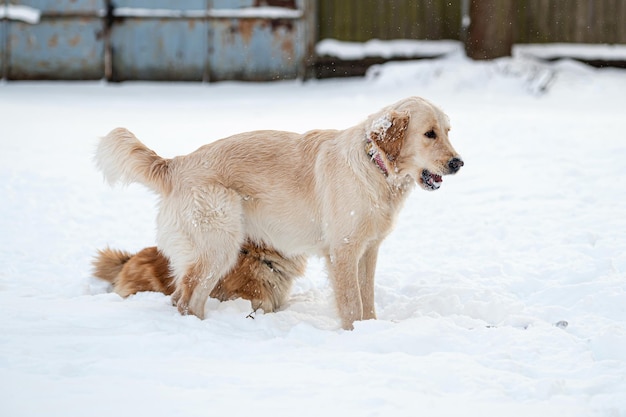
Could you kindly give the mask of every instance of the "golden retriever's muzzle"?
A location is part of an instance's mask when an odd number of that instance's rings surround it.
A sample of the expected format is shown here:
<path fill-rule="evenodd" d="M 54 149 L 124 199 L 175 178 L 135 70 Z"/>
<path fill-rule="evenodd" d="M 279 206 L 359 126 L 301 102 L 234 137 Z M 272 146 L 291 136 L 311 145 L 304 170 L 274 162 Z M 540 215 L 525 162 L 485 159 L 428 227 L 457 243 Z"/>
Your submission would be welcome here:
<path fill-rule="evenodd" d="M 423 188 L 427 190 L 432 191 L 439 189 L 443 181 L 443 180 L 441 175 L 435 174 L 426 169 L 424 169 L 421 174 L 421 181 Z M 447 166 L 447 172 L 443 175 L 456 174 L 464 164 L 463 160 L 458 157 L 453 157 L 448 161 Z"/>

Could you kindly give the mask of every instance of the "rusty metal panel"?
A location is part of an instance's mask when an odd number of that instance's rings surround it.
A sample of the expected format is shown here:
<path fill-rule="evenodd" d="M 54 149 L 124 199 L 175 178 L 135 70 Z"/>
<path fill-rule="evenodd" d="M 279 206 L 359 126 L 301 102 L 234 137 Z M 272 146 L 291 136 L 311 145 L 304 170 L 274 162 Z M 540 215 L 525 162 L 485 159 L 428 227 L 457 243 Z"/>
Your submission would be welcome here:
<path fill-rule="evenodd" d="M 88 17 L 74 18 L 58 17 L 50 20 L 44 18 L 36 25 L 15 21 L 8 21 L 7 46 L 6 78 L 13 79 L 100 79 L 104 76 L 104 58 L 103 23 L 101 19 Z"/>
<path fill-rule="evenodd" d="M 240 19 L 214 19 L 211 23 L 211 47 L 209 51 L 210 81 L 229 80 L 266 80 L 289 79 L 298 78 L 305 46 L 301 43 L 303 26 L 300 20 L 252 18 Z"/>
<path fill-rule="evenodd" d="M 207 22 L 201 19 L 135 18 L 116 18 L 111 32 L 112 57 L 112 80 L 116 81 L 129 80 L 162 80 L 185 81 L 202 81 L 205 75 L 207 42 Z"/>
<path fill-rule="evenodd" d="M 112 61 L 112 81 L 131 80 L 154 80 L 201 81 L 205 77 L 208 31 L 206 17 L 206 0 L 181 0 L 174 2 L 167 0 L 115 0 L 114 18 L 111 29 Z"/>
<path fill-rule="evenodd" d="M 309 29 L 308 19 L 315 19 L 315 2 L 311 0 L 211 0 L 209 4 L 210 25 L 209 74 L 210 81 L 230 80 L 234 79 L 259 81 L 264 80 L 291 79 L 304 76 L 309 52 L 313 51 L 311 37 L 315 33 L 306 33 Z"/>
<path fill-rule="evenodd" d="M 106 0 L 8 0 L 8 4 L 26 6 L 38 9 L 41 13 L 50 15 L 53 14 L 89 14 L 95 16 L 100 11 L 106 9 Z"/>

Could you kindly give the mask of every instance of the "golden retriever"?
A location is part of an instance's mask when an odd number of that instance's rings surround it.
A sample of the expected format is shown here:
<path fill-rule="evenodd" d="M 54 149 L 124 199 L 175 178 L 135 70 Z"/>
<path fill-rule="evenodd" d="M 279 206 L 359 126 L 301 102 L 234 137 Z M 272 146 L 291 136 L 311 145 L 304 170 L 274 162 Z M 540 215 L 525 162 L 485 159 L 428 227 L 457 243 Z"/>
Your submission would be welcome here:
<path fill-rule="evenodd" d="M 299 256 L 287 258 L 278 252 L 247 241 L 241 248 L 237 263 L 233 269 L 220 280 L 210 293 L 210 297 L 223 301 L 239 298 L 250 300 L 254 311 L 261 309 L 265 312 L 273 312 L 281 307 L 288 296 L 294 280 L 304 274 L 307 262 L 305 257 Z M 168 259 L 155 247 L 148 247 L 135 254 L 109 248 L 99 251 L 93 262 L 93 275 L 112 284 L 115 292 L 124 297 L 143 291 L 161 292 L 167 295 L 172 294 L 175 288 L 174 277 L 170 271 Z"/>
<path fill-rule="evenodd" d="M 325 258 L 343 329 L 352 329 L 355 320 L 375 319 L 374 276 L 379 246 L 392 229 L 396 218 L 406 198 L 417 182 L 426 191 L 440 188 L 443 175 L 456 173 L 464 163 L 449 141 L 450 122 L 443 111 L 425 99 L 410 96 L 371 115 L 365 121 L 344 130 L 314 130 L 303 134 L 269 130 L 242 133 L 204 145 L 190 154 L 167 159 L 160 157 L 124 128 L 116 128 L 100 140 L 95 159 L 109 184 L 139 182 L 155 191 L 161 197 L 157 222 L 157 244 L 169 261 L 175 281 L 173 300 L 182 314 L 191 313 L 203 319 L 205 303 L 214 287 L 236 264 L 241 246 L 247 239 L 278 251 L 288 257 L 315 255 Z"/>

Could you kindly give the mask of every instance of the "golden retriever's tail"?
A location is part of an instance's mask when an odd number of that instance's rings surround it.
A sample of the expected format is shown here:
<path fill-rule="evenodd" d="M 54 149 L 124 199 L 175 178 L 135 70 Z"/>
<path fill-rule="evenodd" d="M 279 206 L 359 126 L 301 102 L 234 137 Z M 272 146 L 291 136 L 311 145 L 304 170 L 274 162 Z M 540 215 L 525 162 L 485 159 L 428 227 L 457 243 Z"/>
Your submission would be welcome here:
<path fill-rule="evenodd" d="M 125 263 L 131 259 L 133 255 L 125 251 L 106 248 L 107 249 L 98 250 L 98 255 L 92 260 L 93 270 L 93 276 L 115 285 L 115 283 Z"/>
<path fill-rule="evenodd" d="M 103 173 L 105 178 L 110 185 L 114 185 L 119 182 L 126 184 L 138 182 L 161 194 L 168 194 L 171 188 L 169 164 L 171 160 L 163 158 L 148 148 L 136 138 L 134 134 L 124 128 L 116 128 L 100 140 L 96 151 L 95 160 L 98 167 Z"/>

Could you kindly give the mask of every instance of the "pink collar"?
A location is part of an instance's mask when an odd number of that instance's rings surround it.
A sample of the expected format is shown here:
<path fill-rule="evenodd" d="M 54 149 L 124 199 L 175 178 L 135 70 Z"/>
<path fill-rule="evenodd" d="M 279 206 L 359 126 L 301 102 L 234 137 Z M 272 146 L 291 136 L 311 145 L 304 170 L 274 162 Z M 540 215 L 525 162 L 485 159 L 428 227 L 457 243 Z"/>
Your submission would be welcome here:
<path fill-rule="evenodd" d="M 368 139 L 366 143 L 365 149 L 367 153 L 371 160 L 375 162 L 379 169 L 383 172 L 385 176 L 388 176 L 389 174 L 381 155 L 379 151 L 371 140 L 372 139 Z"/>

